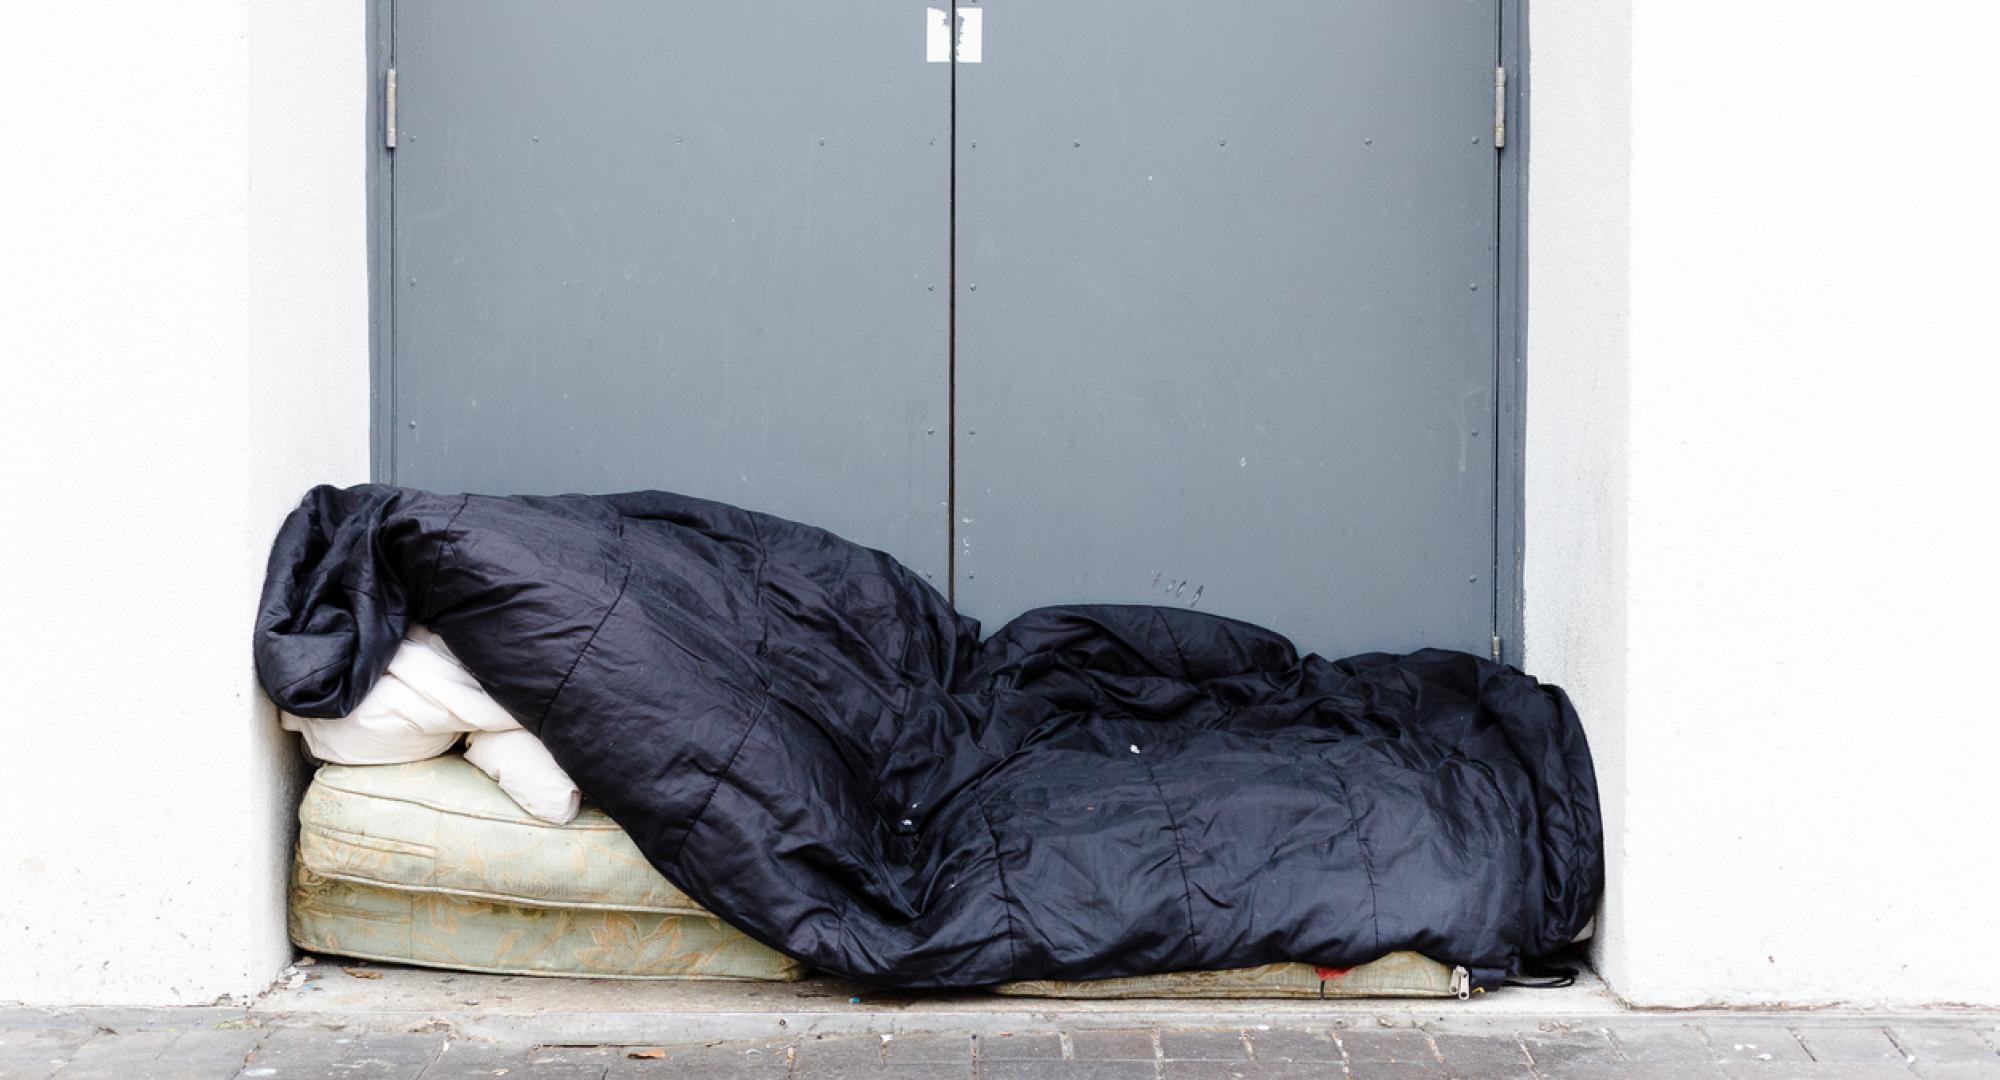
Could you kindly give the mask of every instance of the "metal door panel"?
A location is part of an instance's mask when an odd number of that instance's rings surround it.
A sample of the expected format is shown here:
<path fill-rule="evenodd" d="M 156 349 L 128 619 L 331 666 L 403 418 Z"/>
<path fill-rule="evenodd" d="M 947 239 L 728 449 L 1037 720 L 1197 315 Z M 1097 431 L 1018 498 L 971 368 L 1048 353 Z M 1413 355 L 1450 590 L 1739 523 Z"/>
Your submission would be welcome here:
<path fill-rule="evenodd" d="M 1496 153 L 1490 144 L 1498 21 L 1495 0 L 1361 0 L 1280 6 L 1173 0 L 1137 5 L 1104 0 L 1006 0 L 985 5 L 983 63 L 957 67 L 956 580 L 959 607 L 990 622 L 1048 602 L 1104 601 L 1179 604 L 1265 623 L 1324 653 L 1438 644 L 1485 652 L 1494 627 Z"/>
<path fill-rule="evenodd" d="M 771 6 L 722 0 L 535 2 L 528 0 L 424 0 L 393 5 L 400 127 L 393 159 L 393 280 L 389 474 L 399 483 L 437 489 L 544 493 L 657 487 L 713 497 L 813 522 L 892 553 L 943 583 L 947 528 L 949 65 L 924 63 L 920 7 L 845 2 Z"/>

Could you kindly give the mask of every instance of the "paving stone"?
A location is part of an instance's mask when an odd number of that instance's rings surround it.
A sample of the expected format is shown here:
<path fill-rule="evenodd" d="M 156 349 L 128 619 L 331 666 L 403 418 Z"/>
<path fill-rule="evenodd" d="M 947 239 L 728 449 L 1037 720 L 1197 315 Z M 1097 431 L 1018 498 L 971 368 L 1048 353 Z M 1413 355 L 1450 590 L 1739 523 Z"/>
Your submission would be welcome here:
<path fill-rule="evenodd" d="M 1358 1080 L 1447 1080 L 1451 1075 L 1443 1064 L 1434 1061 L 1428 1062 L 1356 1062 L 1349 1064 L 1349 1075 Z"/>
<path fill-rule="evenodd" d="M 125 1080 L 168 1071 L 169 1065 L 155 1066 L 162 1052 L 176 1040 L 177 1032 L 166 1030 L 129 1029 L 121 1031 L 102 1031 L 74 1050 L 59 1074 L 91 1080 Z"/>
<path fill-rule="evenodd" d="M 422 1080 L 492 1080 L 501 1076 L 508 1080 L 600 1080 L 607 1070 L 604 1061 L 558 1060 L 536 1064 L 533 1059 L 546 1056 L 535 1053 L 535 1048 L 516 1044 L 500 1045 L 482 1042 L 454 1041 L 422 1075 Z"/>
<path fill-rule="evenodd" d="M 394 1077 L 400 1080 L 416 1080 L 441 1054 L 448 1040 L 441 1034 L 385 1033 L 361 1035 L 353 1041 L 339 1063 L 344 1075 Z"/>
<path fill-rule="evenodd" d="M 889 1063 L 893 1065 L 932 1063 L 950 1065 L 971 1063 L 974 1042 L 970 1037 L 963 1035 L 896 1035 L 887 1045 Z"/>
<path fill-rule="evenodd" d="M 835 1040 L 807 1040 L 798 1047 L 798 1063 L 794 1068 L 794 1076 L 816 1080 L 835 1080 L 844 1076 L 875 1076 L 880 1079 L 902 1076 L 935 1076 L 939 1078 L 970 1078 L 972 1074 L 972 1038 L 968 1036 L 893 1036 L 885 1043 L 881 1036 L 857 1036 Z"/>
<path fill-rule="evenodd" d="M 1513 1080 L 1534 1076 L 1517 1037 L 1506 1033 L 1475 1034 L 1433 1032 L 1432 1037 L 1443 1056 L 1447 1075 L 1464 1080 Z"/>
<path fill-rule="evenodd" d="M 1916 1057 L 1920 1072 L 1930 1063 L 1975 1066 L 1991 1064 L 2000 1067 L 2000 1052 L 1977 1030 L 1969 1026 L 1899 1025 L 1891 1028 L 1891 1033 L 1897 1044 Z"/>
<path fill-rule="evenodd" d="M 266 1033 L 252 1028 L 226 1028 L 182 1031 L 162 1052 L 159 1059 L 180 1066 L 209 1069 L 209 1075 L 219 1077 L 231 1076 L 245 1064 L 250 1054 L 263 1039 Z"/>
<path fill-rule="evenodd" d="M 447 1037 L 437 1034 L 351 1032 L 319 1028 L 281 1028 L 267 1032 L 236 1075 L 245 1080 L 417 1080 L 441 1052 Z"/>
<path fill-rule="evenodd" d="M 624 1046 L 581 1047 L 577 1046 L 535 1046 L 524 1057 L 528 1064 L 540 1067 L 564 1065 L 605 1067 L 614 1061 L 625 1060 L 632 1047 Z"/>
<path fill-rule="evenodd" d="M 1783 1077 L 1787 1080 L 1917 1080 L 1918 1074 L 1907 1066 L 1879 1064 L 1825 1063 L 1804 1065 L 1790 1064 L 1773 1069 L 1769 1067 L 1723 1066 L 1723 1075 L 1731 1080 L 1762 1080 L 1766 1078 Z"/>
<path fill-rule="evenodd" d="M 427 1063 L 416 1063 L 413 1067 L 405 1068 L 384 1062 L 373 1062 L 352 1064 L 338 1061 L 292 1061 L 275 1063 L 247 1063 L 234 1075 L 242 1080 L 413 1080 L 421 1075 Z"/>
<path fill-rule="evenodd" d="M 1687 1060 L 1683 1061 L 1657 1061 L 1645 1059 L 1629 1059 L 1617 1067 L 1646 1071 L 1649 1076 L 1656 1070 L 1662 1075 L 1677 1077 L 1683 1080 L 1726 1080 L 1730 1075 L 1724 1066 L 1712 1061 Z M 1563 1080 L 1570 1080 L 1597 1075 L 1593 1070 L 1601 1067 L 1596 1065 L 1576 1065 L 1567 1067 L 1563 1071 L 1547 1074 L 1552 1078 L 1559 1077 Z M 1760 1075 L 1769 1080 L 1777 1074 L 1766 1072 Z"/>
<path fill-rule="evenodd" d="M 1611 1040 L 1625 1059 L 1640 1062 L 1679 1063 L 1714 1066 L 1716 1059 L 1702 1033 L 1692 1025 L 1613 1025 L 1609 1028 Z"/>
<path fill-rule="evenodd" d="M 1049 1061 L 1008 1060 L 982 1063 L 978 1074 L 982 1080 L 1154 1080 L 1159 1075 L 1152 1062 L 1118 1061 L 1109 1060 L 1053 1062 Z M 800 1074 L 798 1080 L 821 1080 L 815 1075 Z"/>
<path fill-rule="evenodd" d="M 799 1041 L 749 1040 L 722 1042 L 598 1048 L 541 1048 L 518 1059 L 540 1074 L 556 1077 L 587 1075 L 592 1066 L 614 1077 L 755 1076 L 768 1078 L 785 1076 L 804 1058 Z M 829 1071 L 857 1067 L 880 1070 L 880 1036 L 850 1036 L 804 1041 L 816 1045 L 818 1068 Z M 454 1044 L 454 1050 L 442 1056 L 438 1067 L 424 1074 L 423 1080 L 435 1080 L 439 1068 L 448 1065 L 467 1076 L 478 1076 L 477 1069 L 452 1062 L 465 1044 Z M 465 1056 L 484 1064 L 493 1062 L 492 1052 L 475 1049 Z M 508 1073 L 508 1080 L 518 1080 L 515 1073 Z"/>
<path fill-rule="evenodd" d="M 43 1080 L 62 1066 L 75 1051 L 98 1033 L 94 1026 L 80 1025 L 45 1026 L 38 1024 L 0 1027 L 0 1077 L 19 1077 L 23 1080 Z"/>
<path fill-rule="evenodd" d="M 789 1075 L 784 1071 L 774 1071 L 737 1059 L 717 1058 L 690 1062 L 666 1062 L 648 1059 L 626 1059 L 608 1063 L 596 1073 L 577 1073 L 557 1074 L 569 1076 L 579 1075 L 603 1077 L 608 1080 L 678 1080 L 688 1077 L 715 1078 L 719 1080 L 765 1080 Z M 829 1067 L 825 1074 L 830 1075 L 842 1072 L 836 1067 Z M 506 1080 L 515 1080 L 516 1072 L 504 1073 Z M 429 1073 L 424 1080 L 434 1080 Z"/>
<path fill-rule="evenodd" d="M 926 1080 L 950 1078 L 970 1078 L 972 1074 L 969 1061 L 962 1071 L 953 1066 L 942 1066 L 935 1063 L 901 1066 L 865 1065 L 812 1068 L 801 1067 L 792 1075 L 798 1080 Z M 733 1078 L 739 1074 L 722 1074 Z"/>
<path fill-rule="evenodd" d="M 1053 1034 L 1020 1034 L 1012 1035 L 984 1036 L 978 1039 L 978 1057 L 982 1062 L 1019 1060 L 1040 1061 L 1057 1061 L 1063 1058 L 1060 1036 Z"/>
<path fill-rule="evenodd" d="M 219 1072 L 211 1065 L 206 1065 L 154 1060 L 128 1068 L 105 1063 L 94 1066 L 67 1067 L 55 1075 L 73 1080 L 225 1080 L 237 1074 L 226 1068 Z"/>
<path fill-rule="evenodd" d="M 100 1030 L 98 1025 L 80 1011 L 0 1007 L 0 1044 L 4 1044 L 11 1033 L 72 1031 L 80 1033 L 86 1039 Z"/>
<path fill-rule="evenodd" d="M 794 1069 L 795 1044 L 767 1040 L 670 1045 L 654 1047 L 627 1046 L 614 1048 L 615 1052 L 602 1066 L 606 1080 L 682 1080 L 689 1077 L 714 1078 L 718 1080 L 769 1080 L 790 1075 Z M 849 1075 L 848 1064 L 836 1055 L 829 1055 L 812 1075 L 832 1077 Z M 859 1063 L 872 1073 L 882 1075 L 878 1058 Z M 516 1080 L 510 1072 L 505 1080 Z M 435 1080 L 429 1073 L 423 1080 Z"/>
<path fill-rule="evenodd" d="M 0 1008 L 0 1053 L 7 1053 L 9 1049 L 46 1045 L 52 1042 L 67 1043 L 73 1048 L 102 1032 L 97 1026 L 79 1017 L 44 1017 L 38 1014 L 28 1015 L 12 1013 Z"/>
<path fill-rule="evenodd" d="M 1325 1062 L 1251 1062 L 1169 1061 L 1164 1064 L 1162 1076 L 1166 1080 L 1338 1080 L 1347 1076 L 1341 1064 Z"/>
<path fill-rule="evenodd" d="M 1566 1080 L 1688 1080 L 1692 1077 L 1706 1077 L 1723 1075 L 1716 1066 L 1697 1063 L 1650 1063 L 1625 1061 L 1614 1063 L 1581 1063 L 1565 1066 L 1561 1072 L 1547 1074 L 1552 1077 L 1559 1076 Z M 1817 1077 L 1817 1073 L 1783 1074 L 1803 1079 L 1808 1076 Z"/>
<path fill-rule="evenodd" d="M 1806 1050 L 1816 1061 L 1822 1063 L 1907 1065 L 1906 1057 L 1890 1038 L 1887 1027 L 1870 1025 L 1806 1026 L 1796 1030 Z"/>
<path fill-rule="evenodd" d="M 1356 1066 L 1356 1074 L 1361 1074 L 1358 1066 L 1364 1063 L 1379 1064 L 1405 1064 L 1434 1066 L 1440 1063 L 1427 1032 L 1415 1028 L 1393 1029 L 1375 1029 L 1359 1028 L 1336 1032 L 1350 1064 Z"/>
<path fill-rule="evenodd" d="M 801 1080 L 840 1080 L 847 1077 L 866 1076 L 882 1078 L 899 1077 L 971 1077 L 973 1068 L 969 1039 L 960 1042 L 957 1057 L 942 1058 L 925 1053 L 919 1044 L 912 1060 L 894 1061 L 896 1038 L 885 1042 L 880 1035 L 857 1036 L 806 1040 L 797 1045 L 793 1075 Z"/>
<path fill-rule="evenodd" d="M 1767 1065 L 1783 1068 L 1809 1064 L 1813 1061 L 1788 1028 L 1775 1025 L 1701 1024 L 1701 1028 L 1718 1062 L 1730 1068 L 1753 1067 Z"/>
<path fill-rule="evenodd" d="M 1897 1043 L 1916 1058 L 1914 1070 L 1927 1080 L 2000 1080 L 2000 1050 L 1995 1047 L 1996 1037 L 1989 1037 L 1974 1027 L 1912 1024 L 1893 1027 L 1892 1033 Z"/>
<path fill-rule="evenodd" d="M 1250 1038 L 1255 1059 L 1260 1064 L 1286 1063 L 1338 1064 L 1344 1061 L 1343 1050 L 1330 1031 L 1298 1028 L 1275 1028 L 1268 1031 L 1251 1031 Z"/>
<path fill-rule="evenodd" d="M 1150 1063 L 1156 1059 L 1154 1033 L 1148 1029 L 1125 1029 L 1121 1030 L 1081 1030 L 1068 1033 L 1074 1058 L 1080 1061 L 1134 1061 Z"/>
<path fill-rule="evenodd" d="M 1584 1076 L 1588 1070 L 1621 1064 L 1624 1060 L 1618 1053 L 1607 1032 L 1602 1030 L 1579 1030 L 1563 1032 L 1528 1032 L 1522 1034 L 1521 1041 L 1531 1056 L 1534 1073 L 1552 1080 L 1566 1080 L 1569 1076 Z"/>
<path fill-rule="evenodd" d="M 1166 1060 L 1230 1062 L 1246 1062 L 1250 1060 L 1243 1033 L 1237 1030 L 1168 1030 L 1160 1031 L 1161 1048 Z"/>
<path fill-rule="evenodd" d="M 279 1028 L 267 1031 L 252 1052 L 246 1064 L 260 1068 L 282 1068 L 295 1070 L 308 1065 L 324 1065 L 339 1061 L 354 1043 L 355 1035 L 346 1032 L 317 1027 Z M 254 1075 L 265 1077 L 288 1074 L 258 1072 Z"/>
<path fill-rule="evenodd" d="M 885 1044 L 879 1035 L 860 1035 L 805 1039 L 796 1046 L 796 1069 L 801 1070 L 822 1070 L 836 1067 L 848 1069 L 860 1066 L 881 1068 L 885 1054 Z"/>
<path fill-rule="evenodd" d="M 123 1031 L 102 1031 L 76 1049 L 72 1055 L 72 1064 L 98 1060 L 149 1061 L 155 1058 L 176 1040 L 179 1033 L 171 1030 L 128 1029 Z"/>
<path fill-rule="evenodd" d="M 1982 1062 L 1943 1062 L 1930 1064 L 1920 1064 L 1915 1072 L 1926 1080 L 2000 1080 L 2000 1067 Z"/>

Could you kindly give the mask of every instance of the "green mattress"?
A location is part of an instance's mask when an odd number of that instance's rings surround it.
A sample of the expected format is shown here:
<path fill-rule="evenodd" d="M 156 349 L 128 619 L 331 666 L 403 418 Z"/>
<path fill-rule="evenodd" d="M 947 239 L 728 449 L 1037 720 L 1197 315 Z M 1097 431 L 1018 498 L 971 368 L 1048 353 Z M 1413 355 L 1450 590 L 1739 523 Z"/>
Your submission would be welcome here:
<path fill-rule="evenodd" d="M 527 815 L 483 773 L 456 754 L 411 764 L 386 766 L 322 766 L 300 804 L 300 835 L 288 917 L 291 937 L 301 948 L 345 956 L 483 972 L 616 978 L 794 980 L 807 973 L 799 963 L 754 941 L 711 915 L 654 871 L 624 832 L 601 811 L 588 805 L 569 825 L 554 826 Z"/>
<path fill-rule="evenodd" d="M 320 767 L 299 808 L 300 836 L 292 877 L 289 924 L 292 941 L 311 952 L 479 972 L 637 979 L 797 980 L 808 973 L 800 963 L 753 940 L 706 911 L 655 871 L 620 827 L 588 803 L 570 824 L 556 826 L 527 815 L 487 776 L 455 753 L 409 765 Z M 1000 985 L 998 993 L 1068 998 L 1465 996 L 1465 973 L 1412 953 L 1397 953 L 1360 967 L 1340 971 L 1296 964 L 1089 981 L 1031 980 Z"/>

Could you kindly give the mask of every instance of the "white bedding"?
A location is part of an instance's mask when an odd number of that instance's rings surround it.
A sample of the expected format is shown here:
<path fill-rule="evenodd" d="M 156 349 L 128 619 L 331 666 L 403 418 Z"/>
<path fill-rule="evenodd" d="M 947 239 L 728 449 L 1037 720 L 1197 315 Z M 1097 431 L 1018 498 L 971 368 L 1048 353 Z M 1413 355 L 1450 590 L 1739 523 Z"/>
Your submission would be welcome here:
<path fill-rule="evenodd" d="M 486 773 L 531 816 L 560 825 L 571 821 L 580 810 L 581 793 L 540 742 L 490 697 L 434 632 L 412 625 L 385 673 L 352 714 L 331 720 L 282 715 L 283 727 L 301 733 L 313 758 L 343 765 L 375 765 L 413 762 L 444 754 L 465 736 L 465 758 Z"/>

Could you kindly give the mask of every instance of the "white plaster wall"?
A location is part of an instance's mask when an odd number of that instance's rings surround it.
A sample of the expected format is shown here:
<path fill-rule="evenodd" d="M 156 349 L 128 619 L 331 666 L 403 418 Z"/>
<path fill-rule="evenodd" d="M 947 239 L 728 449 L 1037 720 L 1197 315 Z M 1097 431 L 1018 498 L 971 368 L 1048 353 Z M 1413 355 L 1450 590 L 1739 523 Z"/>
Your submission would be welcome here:
<path fill-rule="evenodd" d="M 9 689 L 0 735 L 0 1002 L 167 1004 L 201 1002 L 259 990 L 286 961 L 281 883 L 296 781 L 295 757 L 253 681 L 247 644 L 264 555 L 277 521 L 310 482 L 364 480 L 367 466 L 367 303 L 362 158 L 366 79 L 363 4 L 286 5 L 197 0 L 167 5 L 96 3 L 43 5 L 14 14 L 1 70 L 0 269 L 0 478 L 7 506 L 0 536 L 0 643 Z"/>
<path fill-rule="evenodd" d="M 2000 647 L 1996 496 L 2000 215 L 1992 193 L 1990 43 L 2000 32 L 2000 9 L 1971 0 L 1902 4 L 1534 0 L 1526 661 L 1577 691 L 1603 763 L 1614 853 L 1600 962 L 1616 989 L 1635 1003 L 2000 1003 L 2000 874 L 1990 776 L 2000 756 L 2000 709 L 1989 689 Z"/>
<path fill-rule="evenodd" d="M 1570 692 L 1588 729 L 1598 774 L 1607 848 L 1607 891 L 1597 937 L 1598 966 L 1616 972 L 1623 943 L 1624 895 L 1627 450 L 1629 407 L 1629 226 L 1631 77 L 1630 0 L 1532 0 L 1530 7 L 1528 274 L 1525 483 L 1524 668 Z"/>

